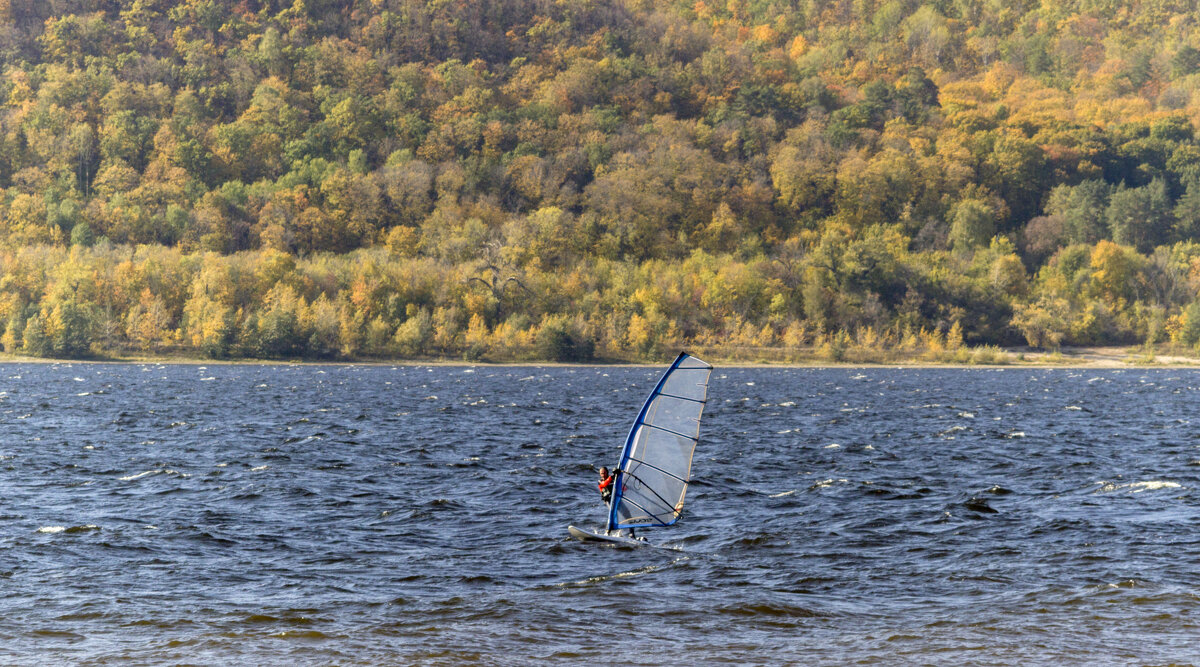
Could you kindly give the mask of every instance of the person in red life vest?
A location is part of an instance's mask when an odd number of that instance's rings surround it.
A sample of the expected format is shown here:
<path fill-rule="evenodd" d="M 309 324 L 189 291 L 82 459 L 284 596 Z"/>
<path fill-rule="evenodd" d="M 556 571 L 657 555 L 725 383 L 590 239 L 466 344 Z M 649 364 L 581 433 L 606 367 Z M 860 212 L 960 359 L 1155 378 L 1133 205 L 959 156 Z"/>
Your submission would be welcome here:
<path fill-rule="evenodd" d="M 615 483 L 615 477 L 610 475 L 608 468 L 602 466 L 599 470 L 599 481 L 598 486 L 601 496 L 603 502 L 608 504 L 611 500 Z"/>

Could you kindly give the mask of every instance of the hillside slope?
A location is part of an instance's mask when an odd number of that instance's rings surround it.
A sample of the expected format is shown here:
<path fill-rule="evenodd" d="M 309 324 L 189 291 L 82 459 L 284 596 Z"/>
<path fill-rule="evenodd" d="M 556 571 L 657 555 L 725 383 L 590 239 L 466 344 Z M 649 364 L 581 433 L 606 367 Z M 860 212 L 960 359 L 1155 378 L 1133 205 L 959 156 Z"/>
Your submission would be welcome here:
<path fill-rule="evenodd" d="M 843 348 L 848 345 L 932 350 L 961 343 L 1200 343 L 1200 26 L 1189 2 L 840 2 L 456 1 L 2 0 L 0 4 L 0 316 L 4 349 L 54 357 L 131 350 L 273 357 L 454 356 L 503 359 L 653 356 L 678 345 Z"/>

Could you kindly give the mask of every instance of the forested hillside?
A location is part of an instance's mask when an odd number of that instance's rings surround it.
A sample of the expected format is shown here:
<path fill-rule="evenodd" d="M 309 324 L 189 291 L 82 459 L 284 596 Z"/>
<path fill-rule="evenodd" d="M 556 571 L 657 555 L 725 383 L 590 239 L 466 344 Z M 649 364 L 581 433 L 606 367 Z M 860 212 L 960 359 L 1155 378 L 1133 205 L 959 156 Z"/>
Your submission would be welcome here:
<path fill-rule="evenodd" d="M 0 339 L 6 351 L 48 356 L 177 351 L 214 356 L 350 358 L 443 356 L 492 359 L 646 358 L 676 347 L 814 349 L 836 360 L 850 347 L 938 352 L 962 345 L 1200 342 L 1200 23 L 1193 1 L 946 1 L 478 0 L 0 0 Z"/>

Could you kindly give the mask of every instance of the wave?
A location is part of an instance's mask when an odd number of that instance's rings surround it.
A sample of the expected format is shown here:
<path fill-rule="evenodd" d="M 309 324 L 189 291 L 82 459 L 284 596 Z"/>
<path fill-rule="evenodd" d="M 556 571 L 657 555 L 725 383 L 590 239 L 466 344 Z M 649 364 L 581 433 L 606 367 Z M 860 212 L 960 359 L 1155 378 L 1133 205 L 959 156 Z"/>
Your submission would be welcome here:
<path fill-rule="evenodd" d="M 558 588 L 584 586 L 609 581 L 641 576 L 663 570 L 676 564 L 690 559 L 684 556 L 675 559 L 666 564 L 649 565 L 634 569 L 613 574 L 594 576 L 579 580 L 555 584 L 554 586 Z"/>
<path fill-rule="evenodd" d="M 60 534 L 58 533 L 75 534 L 102 530 L 101 527 L 93 524 L 70 526 L 45 526 L 38 528 L 36 532 L 47 534 Z"/>
<path fill-rule="evenodd" d="M 827 615 L 808 608 L 794 605 L 764 602 L 748 603 L 718 607 L 713 610 L 717 613 L 724 615 L 754 617 L 771 617 L 806 618 L 821 617 Z"/>
<path fill-rule="evenodd" d="M 1156 480 L 1135 482 L 1131 483 L 1121 484 L 1102 480 L 1095 483 L 1100 487 L 1097 491 L 1099 493 L 1106 493 L 1123 490 L 1127 490 L 1131 493 L 1137 493 L 1165 489 L 1177 489 L 1184 488 L 1179 483 L 1168 481 L 1160 481 Z"/>
<path fill-rule="evenodd" d="M 163 474 L 186 478 L 191 476 L 172 469 L 153 469 L 139 473 L 118 478 L 121 481 L 131 481 L 152 475 Z"/>

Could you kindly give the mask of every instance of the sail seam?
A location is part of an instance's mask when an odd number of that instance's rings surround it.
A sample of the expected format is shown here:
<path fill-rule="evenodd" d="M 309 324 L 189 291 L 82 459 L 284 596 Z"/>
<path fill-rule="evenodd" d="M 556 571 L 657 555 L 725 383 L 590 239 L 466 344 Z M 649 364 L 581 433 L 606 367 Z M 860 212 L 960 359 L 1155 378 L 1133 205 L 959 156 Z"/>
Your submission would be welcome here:
<path fill-rule="evenodd" d="M 695 403 L 706 404 L 707 400 L 702 400 L 670 394 L 664 393 L 660 393 L 657 395 L 675 399 L 680 400 L 693 402 Z"/>
<path fill-rule="evenodd" d="M 659 472 L 674 478 L 686 484 L 690 481 L 675 474 L 647 462 L 643 460 L 634 458 L 631 456 L 629 460 L 634 461 L 651 468 Z"/>
<path fill-rule="evenodd" d="M 690 440 L 694 442 L 698 442 L 698 437 L 689 435 L 649 423 L 643 422 L 642 425 L 679 436 Z"/>

